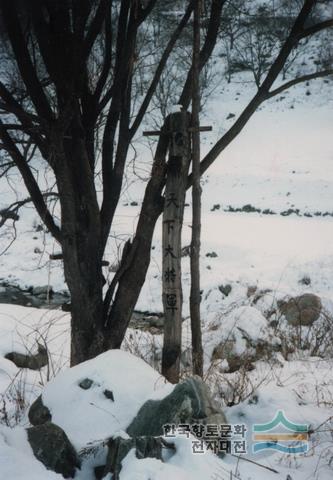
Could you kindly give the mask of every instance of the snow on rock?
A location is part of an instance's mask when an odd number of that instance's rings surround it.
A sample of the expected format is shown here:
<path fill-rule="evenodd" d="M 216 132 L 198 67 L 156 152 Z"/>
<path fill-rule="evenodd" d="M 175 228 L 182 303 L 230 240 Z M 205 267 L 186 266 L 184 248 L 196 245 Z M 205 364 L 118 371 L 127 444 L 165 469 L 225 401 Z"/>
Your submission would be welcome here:
<path fill-rule="evenodd" d="M 260 311 L 254 307 L 248 306 L 242 306 L 235 308 L 226 314 L 218 313 L 213 316 L 210 327 L 204 336 L 205 338 L 206 352 L 210 350 L 210 354 L 218 343 L 223 344 L 227 342 L 232 345 L 232 353 L 239 356 L 247 352 L 249 345 L 248 339 L 253 345 L 260 341 L 266 340 L 268 335 L 267 330 L 267 321 Z"/>
<path fill-rule="evenodd" d="M 88 443 L 109 438 L 118 431 L 125 430 L 138 411 L 142 404 L 149 398 L 159 399 L 165 396 L 173 389 L 173 385 L 166 384 L 161 375 L 142 360 L 127 352 L 119 350 L 111 350 L 100 355 L 93 359 L 80 364 L 61 373 L 50 382 L 45 388 L 42 395 L 44 405 L 48 407 L 52 415 L 52 421 L 64 430 L 75 447 L 79 449 Z"/>
<path fill-rule="evenodd" d="M 6 427 L 0 426 L 0 479 L 21 480 L 58 480 L 63 479 L 63 476 L 55 473 L 46 469 L 44 465 L 35 458 L 27 439 L 27 434 L 23 428 L 19 428 L 11 429 Z"/>

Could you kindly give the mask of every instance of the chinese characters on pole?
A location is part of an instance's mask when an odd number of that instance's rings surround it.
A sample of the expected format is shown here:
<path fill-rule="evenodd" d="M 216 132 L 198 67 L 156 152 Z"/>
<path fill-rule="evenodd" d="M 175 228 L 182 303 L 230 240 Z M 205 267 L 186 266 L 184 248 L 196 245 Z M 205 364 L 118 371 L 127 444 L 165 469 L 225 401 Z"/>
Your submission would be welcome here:
<path fill-rule="evenodd" d="M 181 269 L 181 232 L 182 228 L 187 179 L 190 160 L 189 114 L 183 111 L 169 115 L 170 126 L 169 155 L 167 177 L 165 191 L 165 201 L 163 217 L 163 235 L 162 243 L 163 255 L 162 264 L 164 320 L 164 341 L 162 359 L 162 372 L 170 382 L 178 383 L 181 351 L 182 304 Z"/>

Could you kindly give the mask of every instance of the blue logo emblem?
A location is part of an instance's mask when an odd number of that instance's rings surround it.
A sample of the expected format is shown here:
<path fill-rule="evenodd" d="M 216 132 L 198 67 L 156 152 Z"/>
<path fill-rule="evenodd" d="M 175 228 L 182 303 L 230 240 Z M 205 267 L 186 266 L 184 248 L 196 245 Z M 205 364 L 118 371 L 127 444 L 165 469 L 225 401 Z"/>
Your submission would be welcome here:
<path fill-rule="evenodd" d="M 283 411 L 279 409 L 272 421 L 264 424 L 257 424 L 253 425 L 253 434 L 252 438 L 254 442 L 253 447 L 253 452 L 256 453 L 263 450 L 270 449 L 279 451 L 283 453 L 294 454 L 302 454 L 308 451 L 308 425 L 304 424 L 296 424 L 287 419 Z"/>

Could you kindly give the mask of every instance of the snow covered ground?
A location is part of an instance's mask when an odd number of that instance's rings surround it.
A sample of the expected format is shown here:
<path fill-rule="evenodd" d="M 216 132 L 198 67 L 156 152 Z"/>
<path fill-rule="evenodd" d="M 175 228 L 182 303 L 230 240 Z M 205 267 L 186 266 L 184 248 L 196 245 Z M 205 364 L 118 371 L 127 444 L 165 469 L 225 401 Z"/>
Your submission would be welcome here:
<path fill-rule="evenodd" d="M 331 460 L 333 455 L 332 430 L 332 412 L 333 388 L 332 361 L 313 357 L 286 361 L 280 356 L 277 362 L 256 362 L 256 368 L 244 377 L 240 377 L 238 372 L 220 375 L 219 369 L 206 374 L 212 388 L 215 382 L 216 399 L 221 401 L 221 395 L 234 401 L 235 405 L 223 408 L 230 424 L 245 424 L 248 431 L 246 435 L 248 454 L 239 458 L 228 456 L 220 460 L 210 452 L 202 454 L 192 454 L 191 440 L 183 436 L 173 439 L 177 449 L 176 455 L 165 459 L 165 463 L 152 459 L 138 460 L 131 451 L 124 461 L 120 480 L 163 480 L 168 478 L 201 480 L 202 478 L 222 480 L 237 478 L 242 480 L 273 479 L 286 480 L 289 474 L 293 480 L 315 479 L 328 480 L 332 478 Z M 8 409 L 8 418 L 22 426 L 11 429 L 5 426 L 0 426 L 0 478 L 20 480 L 27 478 L 33 480 L 63 478 L 46 470 L 33 456 L 22 427 L 27 425 L 26 406 L 17 406 L 20 392 L 29 404 L 42 391 L 44 401 L 51 410 L 53 421 L 65 430 L 69 438 L 78 451 L 92 448 L 113 435 L 122 435 L 143 402 L 149 398 L 159 399 L 170 393 L 173 387 L 166 383 L 158 373 L 141 360 L 124 352 L 109 351 L 95 359 L 59 374 L 42 389 L 49 373 L 46 367 L 39 373 L 28 371 L 19 383 L 15 380 L 20 372 L 9 360 L 1 359 L 0 384 Z M 307 453 L 301 456 L 273 451 L 252 454 L 252 428 L 254 424 L 270 421 L 279 410 L 283 410 L 288 419 L 298 424 L 307 424 L 312 432 Z M 24 351 L 22 332 L 26 329 L 36 332 L 35 325 L 46 324 L 46 315 L 53 319 L 49 328 L 50 335 L 57 336 L 51 356 L 51 365 L 56 365 L 58 358 L 56 344 L 62 351 L 64 340 L 69 339 L 68 331 L 62 337 L 56 335 L 57 322 L 64 326 L 68 315 L 64 319 L 58 311 L 47 313 L 41 310 L 8 306 L 4 309 L 7 317 L 20 319 L 12 330 L 11 344 L 17 351 Z M 106 450 L 102 448 L 95 453 L 84 456 L 82 468 L 76 475 L 76 480 L 91 480 L 93 466 L 104 462 Z M 78 383 L 86 378 L 94 379 L 94 386 L 86 391 L 78 389 Z M 261 329 L 259 311 L 256 318 L 253 310 L 251 331 L 256 326 L 258 336 Z M 210 349 L 216 342 L 217 330 L 211 337 L 205 335 L 205 348 Z M 107 388 L 112 389 L 114 402 L 106 399 L 102 392 Z M 5 423 L 4 407 L 1 411 L 1 423 Z M 243 327 L 250 316 L 247 311 L 247 318 L 243 317 Z M 243 400 L 237 401 L 237 394 L 243 395 Z M 16 404 L 16 414 L 9 409 Z"/>

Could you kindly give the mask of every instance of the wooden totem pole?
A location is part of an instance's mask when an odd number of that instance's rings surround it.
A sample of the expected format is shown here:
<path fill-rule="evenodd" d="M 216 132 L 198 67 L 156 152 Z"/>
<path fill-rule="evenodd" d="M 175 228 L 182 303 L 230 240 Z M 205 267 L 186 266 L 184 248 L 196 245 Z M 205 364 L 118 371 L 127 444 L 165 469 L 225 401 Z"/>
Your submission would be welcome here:
<path fill-rule="evenodd" d="M 163 230 L 162 245 L 163 257 L 162 264 L 163 284 L 164 328 L 164 342 L 162 356 L 162 374 L 172 383 L 178 382 L 179 376 L 181 349 L 182 307 L 183 299 L 181 277 L 181 237 L 187 181 L 191 156 L 190 115 L 187 111 L 180 111 L 170 115 L 168 119 L 169 125 L 169 151 L 168 170 L 165 191 L 165 203 L 163 217 Z"/>

